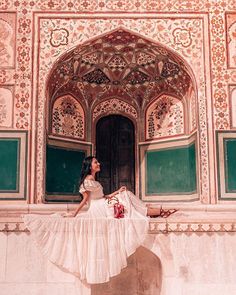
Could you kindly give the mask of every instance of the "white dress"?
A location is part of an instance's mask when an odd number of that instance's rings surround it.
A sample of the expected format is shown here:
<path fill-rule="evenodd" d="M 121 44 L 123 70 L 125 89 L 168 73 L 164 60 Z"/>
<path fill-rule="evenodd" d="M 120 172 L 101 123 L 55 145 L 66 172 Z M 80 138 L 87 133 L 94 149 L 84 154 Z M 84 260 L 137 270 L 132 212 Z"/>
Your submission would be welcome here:
<path fill-rule="evenodd" d="M 112 206 L 105 200 L 102 187 L 99 182 L 92 180 L 85 180 L 83 185 L 80 188 L 80 192 L 89 191 L 89 209 L 84 212 L 79 212 L 75 218 L 63 218 L 60 214 L 46 215 L 27 214 L 22 217 L 25 223 L 32 234 L 34 239 L 41 250 L 51 262 L 64 270 L 74 274 L 81 280 L 91 284 L 108 282 L 111 277 L 119 274 L 123 268 L 127 266 L 127 257 L 131 255 L 143 242 L 148 230 L 147 206 L 130 191 L 125 191 L 117 195 L 120 201 L 125 207 L 125 217 L 120 219 L 114 218 L 114 211 Z"/>

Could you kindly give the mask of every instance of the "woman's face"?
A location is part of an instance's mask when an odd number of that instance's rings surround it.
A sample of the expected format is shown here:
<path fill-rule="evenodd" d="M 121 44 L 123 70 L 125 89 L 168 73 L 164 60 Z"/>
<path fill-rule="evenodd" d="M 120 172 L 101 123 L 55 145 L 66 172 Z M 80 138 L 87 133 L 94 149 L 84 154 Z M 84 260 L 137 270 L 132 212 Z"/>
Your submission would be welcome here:
<path fill-rule="evenodd" d="M 91 168 L 91 172 L 95 172 L 95 173 L 100 171 L 100 164 L 96 158 L 94 158 L 92 159 Z"/>

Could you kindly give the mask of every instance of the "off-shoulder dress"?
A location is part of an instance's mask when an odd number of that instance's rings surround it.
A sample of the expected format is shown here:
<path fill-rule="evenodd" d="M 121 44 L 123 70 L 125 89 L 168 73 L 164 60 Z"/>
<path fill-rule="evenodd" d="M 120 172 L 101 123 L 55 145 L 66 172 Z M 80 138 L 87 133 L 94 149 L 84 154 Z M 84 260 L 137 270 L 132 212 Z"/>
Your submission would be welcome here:
<path fill-rule="evenodd" d="M 124 191 L 116 196 L 125 208 L 125 217 L 120 219 L 114 218 L 113 206 L 104 198 L 103 189 L 100 183 L 94 180 L 85 180 L 80 187 L 80 192 L 89 191 L 88 210 L 79 212 L 75 218 L 64 218 L 59 214 L 47 215 L 31 214 L 23 215 L 23 219 L 33 238 L 37 245 L 48 259 L 62 269 L 75 275 L 81 280 L 91 284 L 108 282 L 111 277 L 119 274 L 123 268 L 127 266 L 127 259 L 143 242 L 148 230 L 148 225 L 147 208 L 143 202 L 130 191 Z"/>

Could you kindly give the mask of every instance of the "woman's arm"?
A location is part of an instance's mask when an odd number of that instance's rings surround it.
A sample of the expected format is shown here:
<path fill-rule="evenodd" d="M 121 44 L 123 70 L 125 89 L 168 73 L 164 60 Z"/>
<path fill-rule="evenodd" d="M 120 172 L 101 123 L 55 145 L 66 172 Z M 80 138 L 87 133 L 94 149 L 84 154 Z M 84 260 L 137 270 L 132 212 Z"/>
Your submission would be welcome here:
<path fill-rule="evenodd" d="M 105 198 L 108 199 L 112 198 L 113 197 L 118 194 L 118 193 L 123 191 L 126 190 L 126 186 L 122 186 L 121 188 L 116 191 L 115 191 L 112 193 L 108 195 L 104 195 Z"/>
<path fill-rule="evenodd" d="M 89 192 L 85 191 L 86 192 L 82 193 L 83 197 L 83 200 L 81 201 L 74 214 L 74 218 L 86 203 L 88 199 L 89 195 Z"/>
<path fill-rule="evenodd" d="M 88 199 L 89 196 L 89 192 L 85 191 L 86 192 L 82 193 L 83 197 L 83 200 L 82 200 L 74 213 L 67 213 L 63 216 L 66 217 L 75 217 L 86 203 Z"/>

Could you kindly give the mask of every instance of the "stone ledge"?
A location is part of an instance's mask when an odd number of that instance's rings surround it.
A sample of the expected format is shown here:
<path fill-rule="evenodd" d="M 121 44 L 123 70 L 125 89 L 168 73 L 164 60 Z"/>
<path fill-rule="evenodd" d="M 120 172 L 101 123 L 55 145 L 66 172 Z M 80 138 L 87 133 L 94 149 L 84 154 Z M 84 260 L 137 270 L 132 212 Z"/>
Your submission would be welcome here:
<path fill-rule="evenodd" d="M 186 233 L 184 234 L 199 233 L 197 234 L 206 233 L 212 234 L 215 233 L 236 233 L 236 217 L 234 213 L 223 214 L 215 213 L 199 214 L 199 215 L 194 212 L 186 214 L 179 212 L 167 218 L 150 218 L 149 225 L 149 233 L 152 234 Z M 0 232 L 8 234 L 9 233 L 27 233 L 29 232 L 23 222 L 21 217 L 0 217 Z"/>
<path fill-rule="evenodd" d="M 204 222 L 198 223 L 174 223 L 168 222 L 150 221 L 149 226 L 149 234 L 155 234 L 184 233 L 212 233 L 210 234 L 219 233 L 236 233 L 236 222 L 220 223 L 215 223 L 217 222 L 212 223 L 208 222 L 202 223 Z M 29 231 L 26 227 L 23 222 L 0 222 L 0 232 L 7 234 L 12 233 L 17 233 L 15 234 L 24 233 L 29 233 Z"/>
<path fill-rule="evenodd" d="M 152 234 L 163 233 L 161 234 L 172 233 L 205 233 L 225 232 L 232 233 L 236 232 L 236 205 L 223 204 L 213 205 L 191 204 L 176 204 L 176 207 L 172 204 L 163 204 L 163 209 L 177 208 L 179 211 L 167 218 L 150 218 L 149 227 L 149 232 Z M 28 232 L 28 231 L 23 222 L 21 216 L 23 214 L 39 214 L 46 215 L 58 212 L 68 212 L 73 210 L 79 205 L 73 204 L 17 204 L 19 205 L 11 204 L 0 205 L 0 232 L 7 233 L 15 232 L 14 233 Z M 157 207 L 157 204 L 153 205 Z M 84 208 L 85 211 L 88 208 Z"/>

